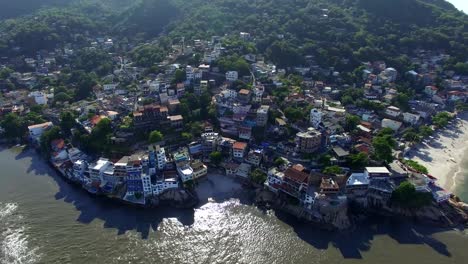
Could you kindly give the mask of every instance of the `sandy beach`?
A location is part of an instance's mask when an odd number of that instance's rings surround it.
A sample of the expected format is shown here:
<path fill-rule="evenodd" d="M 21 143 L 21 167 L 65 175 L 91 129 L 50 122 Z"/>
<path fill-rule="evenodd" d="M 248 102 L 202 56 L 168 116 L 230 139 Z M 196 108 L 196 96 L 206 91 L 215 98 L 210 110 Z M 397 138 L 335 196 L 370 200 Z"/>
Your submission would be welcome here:
<path fill-rule="evenodd" d="M 416 145 L 406 154 L 405 158 L 414 160 L 427 167 L 430 174 L 438 178 L 437 183 L 442 187 L 449 191 L 454 191 L 458 183 L 464 180 L 462 163 L 467 159 L 466 155 L 468 148 L 468 113 L 459 114 L 458 118 L 450 123 L 446 129 L 437 131 L 431 138 L 427 138 L 421 143 Z"/>

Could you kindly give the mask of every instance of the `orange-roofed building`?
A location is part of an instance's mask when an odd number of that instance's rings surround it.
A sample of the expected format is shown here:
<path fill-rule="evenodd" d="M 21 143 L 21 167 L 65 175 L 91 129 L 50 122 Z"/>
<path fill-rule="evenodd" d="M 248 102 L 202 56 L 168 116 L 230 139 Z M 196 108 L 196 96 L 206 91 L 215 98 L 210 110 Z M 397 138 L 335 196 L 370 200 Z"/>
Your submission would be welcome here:
<path fill-rule="evenodd" d="M 243 159 L 246 153 L 247 147 L 248 146 L 247 143 L 241 142 L 235 142 L 233 146 L 233 157 L 236 159 Z"/>

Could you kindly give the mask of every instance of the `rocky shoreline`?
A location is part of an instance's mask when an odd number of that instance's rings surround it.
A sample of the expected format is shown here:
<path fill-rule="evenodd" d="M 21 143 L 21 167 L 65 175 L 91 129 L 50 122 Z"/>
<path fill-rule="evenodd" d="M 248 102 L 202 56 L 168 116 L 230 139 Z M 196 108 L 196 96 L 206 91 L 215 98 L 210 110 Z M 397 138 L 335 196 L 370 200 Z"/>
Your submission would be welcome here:
<path fill-rule="evenodd" d="M 350 204 L 346 207 L 332 208 L 327 208 L 321 207 L 317 210 L 313 211 L 306 210 L 301 206 L 293 205 L 289 204 L 283 199 L 276 194 L 268 190 L 262 188 L 256 190 L 255 204 L 261 208 L 277 210 L 287 213 L 322 229 L 331 230 L 344 230 L 351 229 L 356 225 L 368 218 L 372 216 L 382 216 L 398 220 L 409 220 L 415 223 L 446 228 L 463 228 L 468 227 L 468 204 L 459 201 L 457 197 L 452 197 L 447 204 L 441 205 L 435 203 L 417 210 L 411 209 L 406 209 L 394 206 L 379 209 L 354 203 Z"/>

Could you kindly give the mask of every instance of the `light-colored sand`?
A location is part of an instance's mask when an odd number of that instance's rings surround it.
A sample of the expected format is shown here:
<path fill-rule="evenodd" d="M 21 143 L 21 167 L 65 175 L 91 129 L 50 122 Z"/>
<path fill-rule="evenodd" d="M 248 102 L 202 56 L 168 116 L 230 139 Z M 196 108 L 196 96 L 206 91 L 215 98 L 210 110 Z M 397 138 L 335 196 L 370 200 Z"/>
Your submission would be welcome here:
<path fill-rule="evenodd" d="M 451 123 L 446 129 L 438 131 L 430 138 L 425 139 L 424 142 L 413 147 L 411 151 L 406 154 L 405 158 L 414 160 L 427 167 L 430 174 L 438 178 L 437 184 L 449 191 L 454 191 L 457 183 L 461 180 L 456 177 L 461 175 L 462 163 L 467 152 L 468 148 L 468 114 L 465 113 Z"/>

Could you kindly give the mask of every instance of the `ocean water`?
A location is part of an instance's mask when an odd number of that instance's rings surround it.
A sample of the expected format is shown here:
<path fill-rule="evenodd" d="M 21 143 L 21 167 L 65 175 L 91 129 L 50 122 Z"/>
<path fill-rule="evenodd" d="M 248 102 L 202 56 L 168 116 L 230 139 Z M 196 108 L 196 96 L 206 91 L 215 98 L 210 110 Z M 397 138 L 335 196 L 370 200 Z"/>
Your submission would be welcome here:
<path fill-rule="evenodd" d="M 251 197 L 238 183 L 224 176 L 213 174 L 198 186 L 202 202 L 197 208 L 188 210 L 165 208 L 146 210 L 125 206 L 90 196 L 82 190 L 65 182 L 32 151 L 4 149 L 0 151 L 0 243 L 0 264 L 45 263 L 241 263 L 427 263 L 464 263 L 468 257 L 467 245 L 468 237 L 467 231 L 436 229 L 409 223 L 393 222 L 383 218 L 373 219 L 351 231 L 343 232 L 331 232 L 323 231 L 286 215 L 272 211 L 263 211 L 251 205 Z"/>
<path fill-rule="evenodd" d="M 461 164 L 460 165 L 460 170 L 458 175 L 457 173 L 457 180 L 456 178 L 457 186 L 454 191 L 457 196 L 458 196 L 464 201 L 468 203 L 468 148 L 465 154 Z"/>
<path fill-rule="evenodd" d="M 18 205 L 15 203 L 4 203 L 0 202 L 0 264 L 7 264 L 36 263 L 40 258 L 38 251 L 39 247 L 32 247 L 29 242 L 31 237 L 27 234 L 28 227 L 22 215 L 18 213 Z"/>

